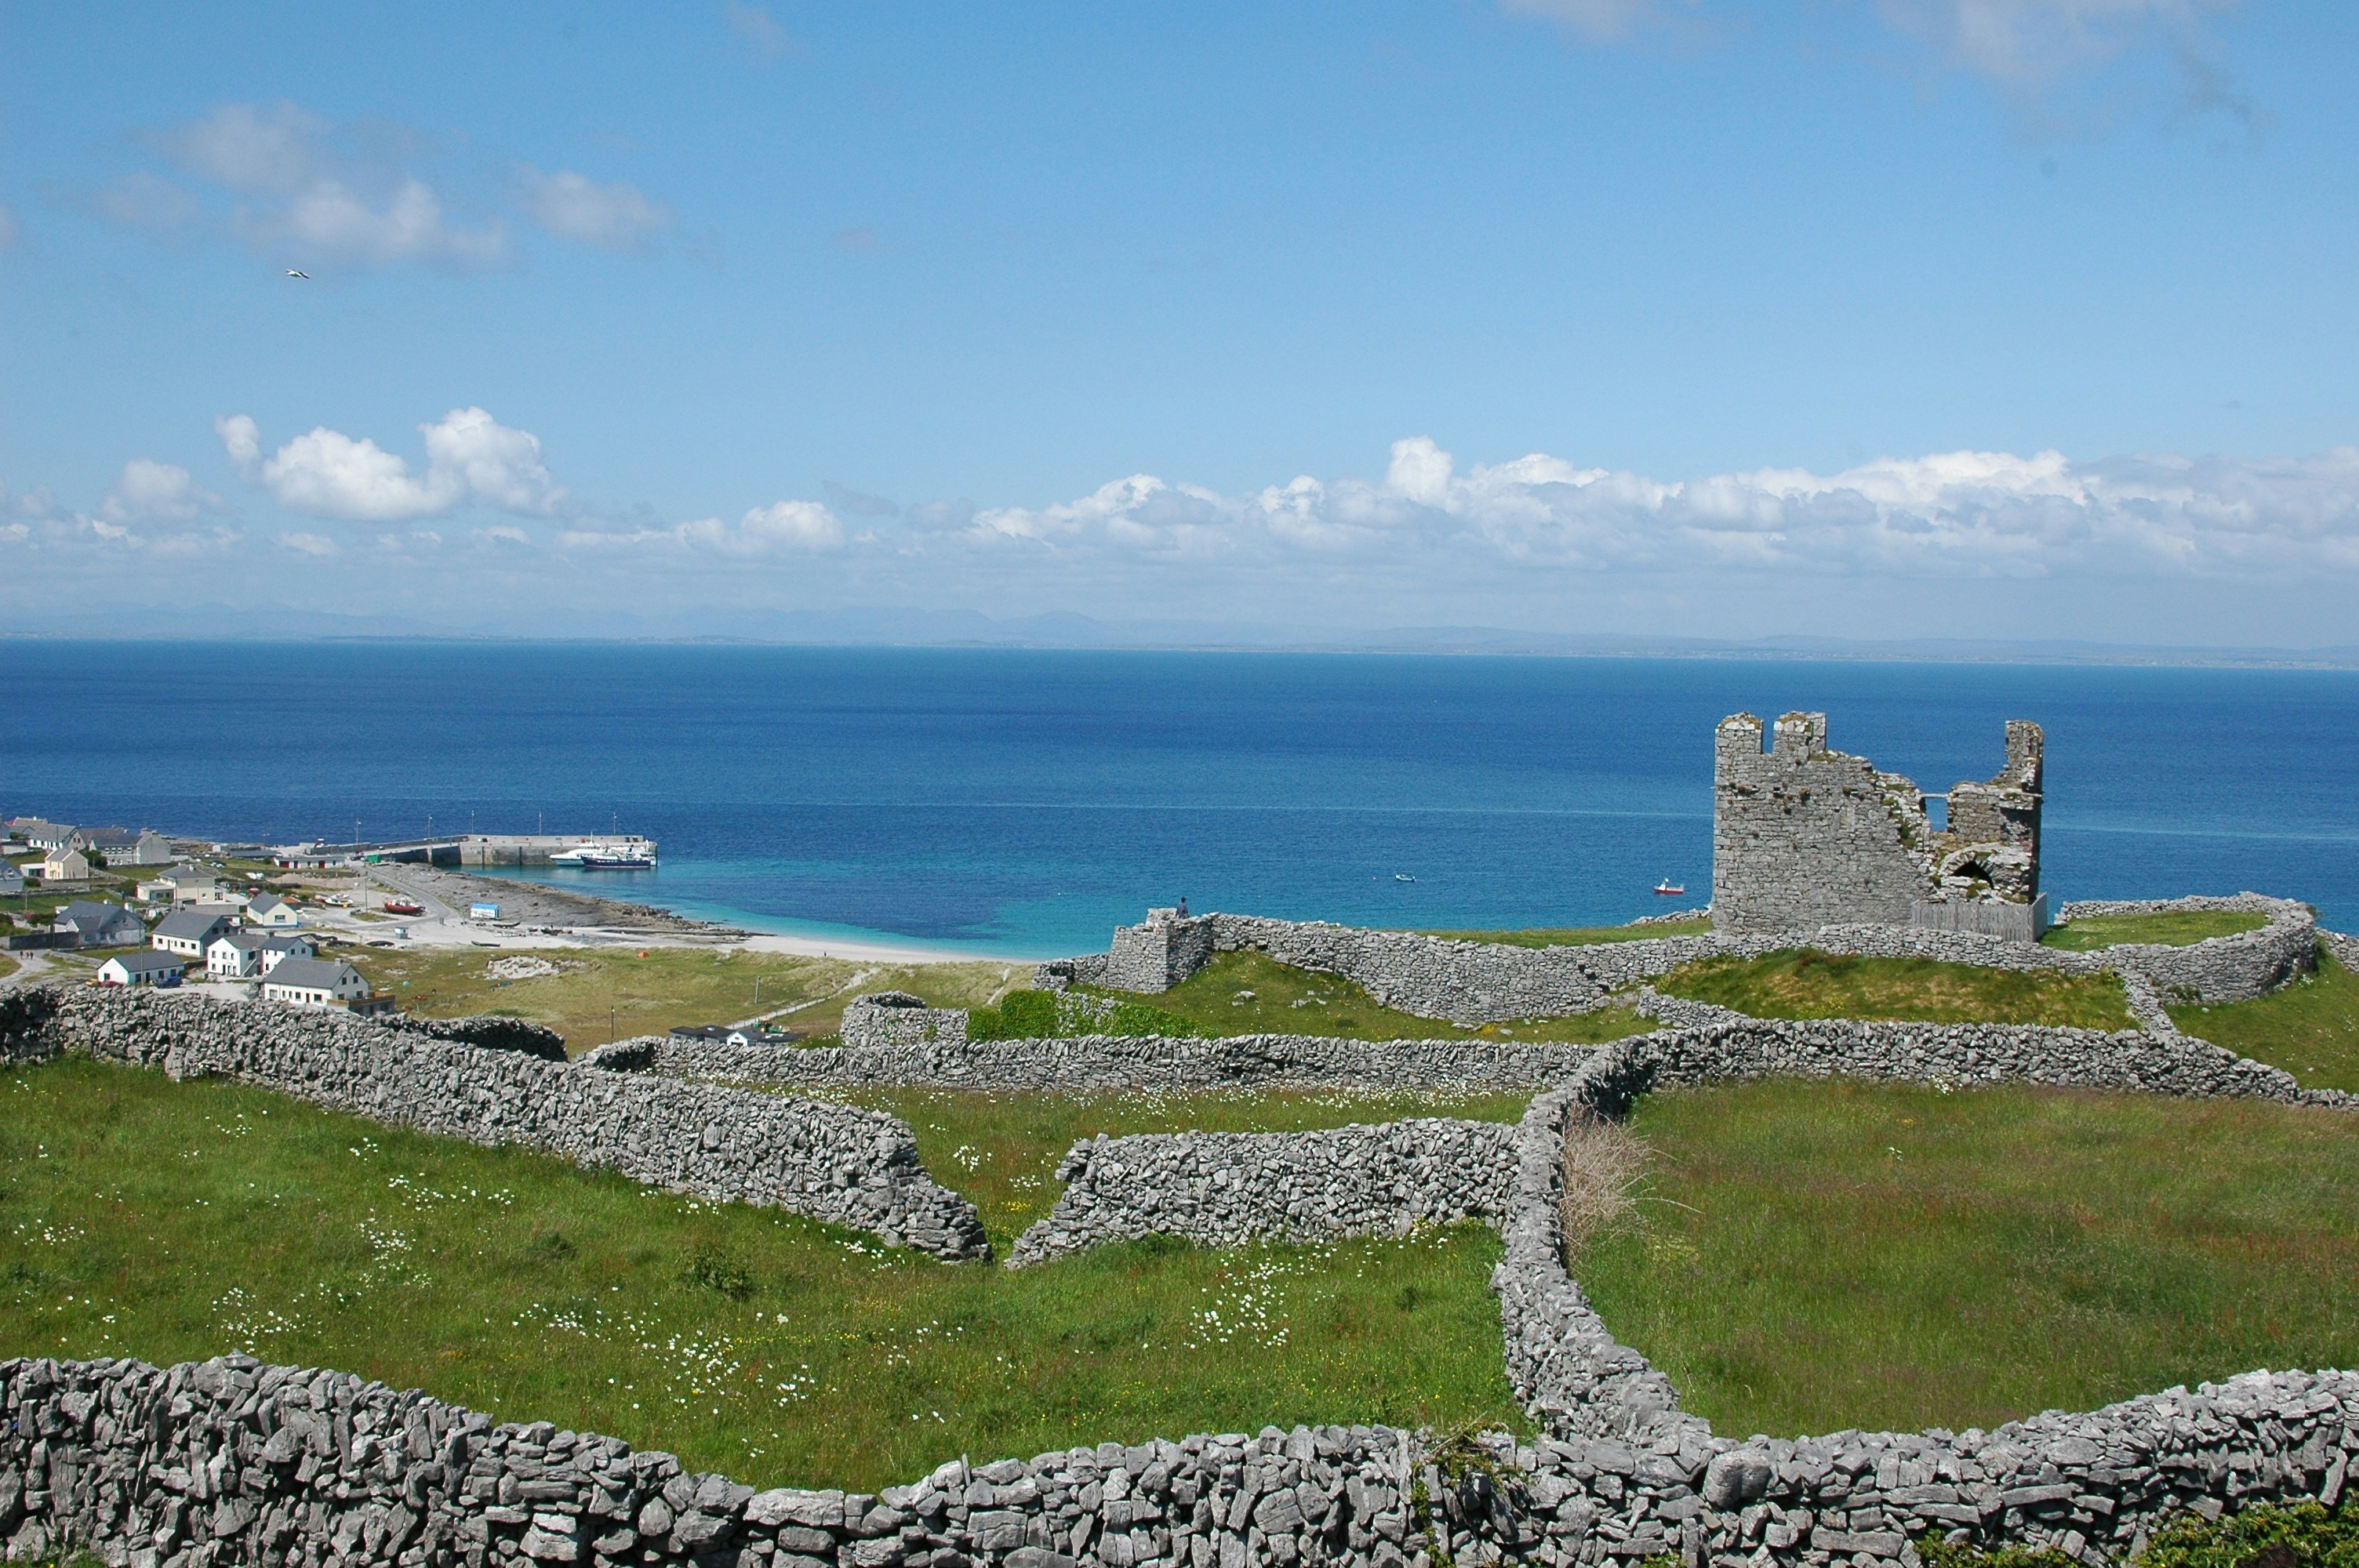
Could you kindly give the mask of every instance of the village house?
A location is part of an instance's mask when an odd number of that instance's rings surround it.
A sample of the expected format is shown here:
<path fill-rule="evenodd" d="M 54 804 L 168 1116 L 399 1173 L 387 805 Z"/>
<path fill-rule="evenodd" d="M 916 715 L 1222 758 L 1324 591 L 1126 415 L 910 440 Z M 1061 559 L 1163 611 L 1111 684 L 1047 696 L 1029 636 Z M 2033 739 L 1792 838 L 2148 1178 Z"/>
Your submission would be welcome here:
<path fill-rule="evenodd" d="M 0 857 L 0 897 L 20 893 L 25 890 L 24 870 L 15 861 Z"/>
<path fill-rule="evenodd" d="M 301 925 L 301 915 L 295 906 L 277 895 L 267 892 L 255 893 L 246 903 L 244 919 L 247 926 L 268 929 L 291 929 Z"/>
<path fill-rule="evenodd" d="M 146 827 L 136 832 L 120 827 L 103 827 L 75 830 L 71 842 L 97 862 L 109 866 L 168 864 L 175 857 L 169 841 Z"/>
<path fill-rule="evenodd" d="M 391 1010 L 391 998 L 373 999 L 367 980 L 348 962 L 339 959 L 289 957 L 279 963 L 262 982 L 263 1000 L 293 1005 L 317 1007 L 344 1007 L 362 1012 Z"/>
<path fill-rule="evenodd" d="M 76 947 L 99 947 L 146 945 L 147 929 L 135 914 L 118 905 L 87 900 L 76 900 L 58 911 L 52 921 L 52 931 L 74 935 Z"/>
<path fill-rule="evenodd" d="M 138 892 L 143 901 L 190 904 L 224 902 L 224 883 L 219 871 L 201 866 L 184 865 L 172 868 L 138 885 Z"/>
<path fill-rule="evenodd" d="M 177 986 L 182 981 L 185 961 L 174 954 L 147 950 L 112 956 L 99 967 L 96 978 L 100 984 L 126 987 L 151 986 Z"/>
<path fill-rule="evenodd" d="M 90 861 L 81 850 L 71 848 L 55 848 L 48 851 L 41 864 L 40 876 L 44 884 L 88 881 L 92 871 Z"/>
<path fill-rule="evenodd" d="M 208 979 L 238 980 L 255 979 L 270 974 L 282 962 L 289 958 L 315 958 L 318 948 L 310 937 L 299 935 L 270 935 L 252 931 L 229 930 L 219 935 L 204 948 Z"/>
<path fill-rule="evenodd" d="M 193 958 L 202 958 L 210 943 L 232 927 L 234 910 L 220 905 L 198 905 L 172 912 L 162 919 L 152 931 L 151 944 L 156 949 Z"/>
<path fill-rule="evenodd" d="M 15 817 L 6 824 L 10 836 L 21 838 L 34 849 L 45 851 L 72 848 L 76 828 L 70 825 L 58 824 L 36 817 Z"/>

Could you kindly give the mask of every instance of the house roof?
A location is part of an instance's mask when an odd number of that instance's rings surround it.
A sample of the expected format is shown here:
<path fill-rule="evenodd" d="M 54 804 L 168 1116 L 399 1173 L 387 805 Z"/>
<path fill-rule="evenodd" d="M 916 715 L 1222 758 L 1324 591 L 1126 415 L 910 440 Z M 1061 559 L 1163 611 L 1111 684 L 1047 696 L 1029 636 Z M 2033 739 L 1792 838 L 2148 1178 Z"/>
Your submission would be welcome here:
<path fill-rule="evenodd" d="M 142 949 L 114 956 L 107 960 L 107 964 L 119 965 L 125 972 L 137 973 L 179 970 L 186 961 L 178 956 L 151 949 Z"/>
<path fill-rule="evenodd" d="M 271 934 L 253 935 L 252 940 L 258 950 L 286 953 L 299 952 L 308 956 L 316 955 L 317 946 L 309 936 L 299 935 Z"/>
<path fill-rule="evenodd" d="M 223 879 L 220 872 L 210 868 L 188 865 L 171 867 L 162 872 L 154 880 L 172 882 L 176 885 L 191 885 L 201 882 L 220 882 Z"/>
<path fill-rule="evenodd" d="M 71 925 L 78 929 L 85 927 L 96 928 L 126 919 L 137 924 L 137 917 L 119 906 L 91 900 L 75 900 L 58 912 L 53 924 L 60 926 Z"/>
<path fill-rule="evenodd" d="M 104 826 L 80 830 L 80 837 L 82 842 L 92 847 L 110 848 L 133 847 L 139 841 L 139 834 L 123 827 Z"/>
<path fill-rule="evenodd" d="M 154 934 L 161 936 L 187 939 L 206 939 L 211 937 L 218 927 L 226 924 L 226 916 L 200 906 L 168 914 L 154 929 Z"/>
<path fill-rule="evenodd" d="M 211 946 L 230 945 L 243 951 L 259 951 L 265 946 L 266 939 L 258 935 L 233 929 L 223 932 L 212 939 Z"/>
<path fill-rule="evenodd" d="M 276 894 L 265 892 L 257 893 L 251 899 L 247 907 L 250 914 L 260 914 L 286 905 L 286 901 Z"/>
<path fill-rule="evenodd" d="M 266 985 L 328 989 L 341 989 L 362 979 L 351 965 L 342 960 L 292 957 L 280 961 L 266 979 Z"/>

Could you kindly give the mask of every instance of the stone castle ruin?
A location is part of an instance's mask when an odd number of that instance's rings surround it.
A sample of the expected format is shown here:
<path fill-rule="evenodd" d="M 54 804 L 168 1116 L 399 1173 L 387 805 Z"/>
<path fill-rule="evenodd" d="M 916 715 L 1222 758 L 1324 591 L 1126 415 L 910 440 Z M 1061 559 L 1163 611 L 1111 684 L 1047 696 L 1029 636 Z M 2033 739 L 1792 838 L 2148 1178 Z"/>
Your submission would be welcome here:
<path fill-rule="evenodd" d="M 1829 750 L 1825 714 L 1792 712 L 1777 719 L 1767 751 L 1760 719 L 1742 712 L 1721 721 L 1715 738 L 1712 917 L 1715 934 L 1741 935 L 1858 924 L 1910 925 L 2035 942 L 2049 925 L 2047 899 L 2038 887 L 2043 733 L 2038 723 L 2012 719 L 2006 727 L 2006 766 L 1987 783 L 1961 783 L 1948 793 L 1946 828 L 1933 832 L 1922 792 L 1905 775 L 1880 771 L 1865 758 Z"/>

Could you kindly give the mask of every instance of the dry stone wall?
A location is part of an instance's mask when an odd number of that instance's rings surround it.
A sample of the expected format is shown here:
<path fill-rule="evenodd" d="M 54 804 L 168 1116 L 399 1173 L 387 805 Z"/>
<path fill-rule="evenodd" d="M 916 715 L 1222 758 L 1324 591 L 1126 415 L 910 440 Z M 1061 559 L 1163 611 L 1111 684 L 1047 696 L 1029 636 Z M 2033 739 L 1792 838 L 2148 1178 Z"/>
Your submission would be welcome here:
<path fill-rule="evenodd" d="M 1560 1082 L 1596 1049 L 1589 1044 L 1476 1038 L 1417 1041 L 1364 1041 L 1310 1036 L 1260 1034 L 1210 1040 L 1191 1037 L 1111 1036 L 966 1042 L 958 1045 L 802 1047 L 680 1042 L 655 1036 L 619 1043 L 587 1053 L 581 1063 L 593 1067 L 744 1083 L 1086 1092 L 1252 1087 L 1383 1090 L 1534 1087 Z"/>
<path fill-rule="evenodd" d="M 457 1043 L 339 1012 L 87 986 L 28 991 L 0 1054 L 26 1059 L 69 1050 L 164 1070 L 175 1077 L 219 1075 L 268 1087 L 320 1105 L 482 1144 L 524 1144 L 679 1192 L 785 1209 L 867 1231 L 889 1242 L 954 1260 L 987 1257 L 989 1248 L 972 1203 L 937 1185 L 924 1172 L 907 1124 L 882 1113 L 793 1097 L 608 1072 Z"/>
<path fill-rule="evenodd" d="M 1267 1237 L 1299 1240 L 1405 1232 L 1419 1224 L 1502 1219 L 1507 1208 L 1514 1129 L 1504 1124 L 1448 1119 L 1411 1119 L 1386 1124 L 1288 1133 L 1190 1133 L 1100 1137 L 1075 1144 L 1057 1169 L 1065 1188 L 1049 1215 L 1027 1229 L 1011 1249 L 1009 1266 L 1021 1267 L 1107 1243 L 1161 1233 L 1217 1248 Z"/>
<path fill-rule="evenodd" d="M 1740 936 L 1679 936 L 1539 948 L 1438 938 L 1417 934 L 1221 914 L 1200 916 L 1217 951 L 1255 950 L 1294 967 L 1340 975 L 1364 987 L 1377 1001 L 1400 1011 L 1468 1025 L 1575 1013 L 1604 1005 L 1612 994 L 1710 956 L 1748 957 L 1799 946 L 1858 956 L 1919 958 L 2018 969 L 2094 975 L 2107 970 L 2145 974 L 2162 991 L 2214 1003 L 2264 995 L 2315 964 L 2316 918 L 2307 905 L 2249 892 L 2225 898 L 2068 906 L 2065 914 L 2229 907 L 2265 914 L 2270 923 L 2262 929 L 2180 947 L 2136 945 L 2082 954 L 1972 933 L 1873 923 Z M 1081 957 L 1041 966 L 1035 981 L 1048 989 L 1072 983 L 1110 983 Z"/>
<path fill-rule="evenodd" d="M 850 1047 L 940 1046 L 952 1048 L 966 1044 L 969 1014 L 962 1009 L 931 1009 L 921 999 L 905 992 L 882 992 L 858 996 L 845 1008 L 839 1037 Z"/>

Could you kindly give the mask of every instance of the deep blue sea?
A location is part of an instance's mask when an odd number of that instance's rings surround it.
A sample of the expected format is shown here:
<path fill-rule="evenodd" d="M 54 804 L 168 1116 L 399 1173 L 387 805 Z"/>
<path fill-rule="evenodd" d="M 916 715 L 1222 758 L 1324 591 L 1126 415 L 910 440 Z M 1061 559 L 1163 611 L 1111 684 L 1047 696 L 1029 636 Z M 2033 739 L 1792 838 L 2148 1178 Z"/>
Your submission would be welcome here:
<path fill-rule="evenodd" d="M 1597 924 L 1659 912 L 1658 878 L 1709 895 L 1712 725 L 1730 711 L 1826 710 L 1832 741 L 1935 790 L 1997 770 L 2006 718 L 2037 719 L 2048 731 L 2045 886 L 2059 899 L 2256 889 L 2310 900 L 2336 925 L 2359 923 L 2359 673 L 2071 666 L 611 644 L 0 643 L 0 812 L 255 839 L 386 839 L 426 831 L 637 830 L 661 841 L 657 873 L 549 873 L 549 878 L 783 933 L 882 937 L 1017 957 L 1102 949 L 1112 926 L 1185 893 L 1193 907 L 1430 929 Z"/>

